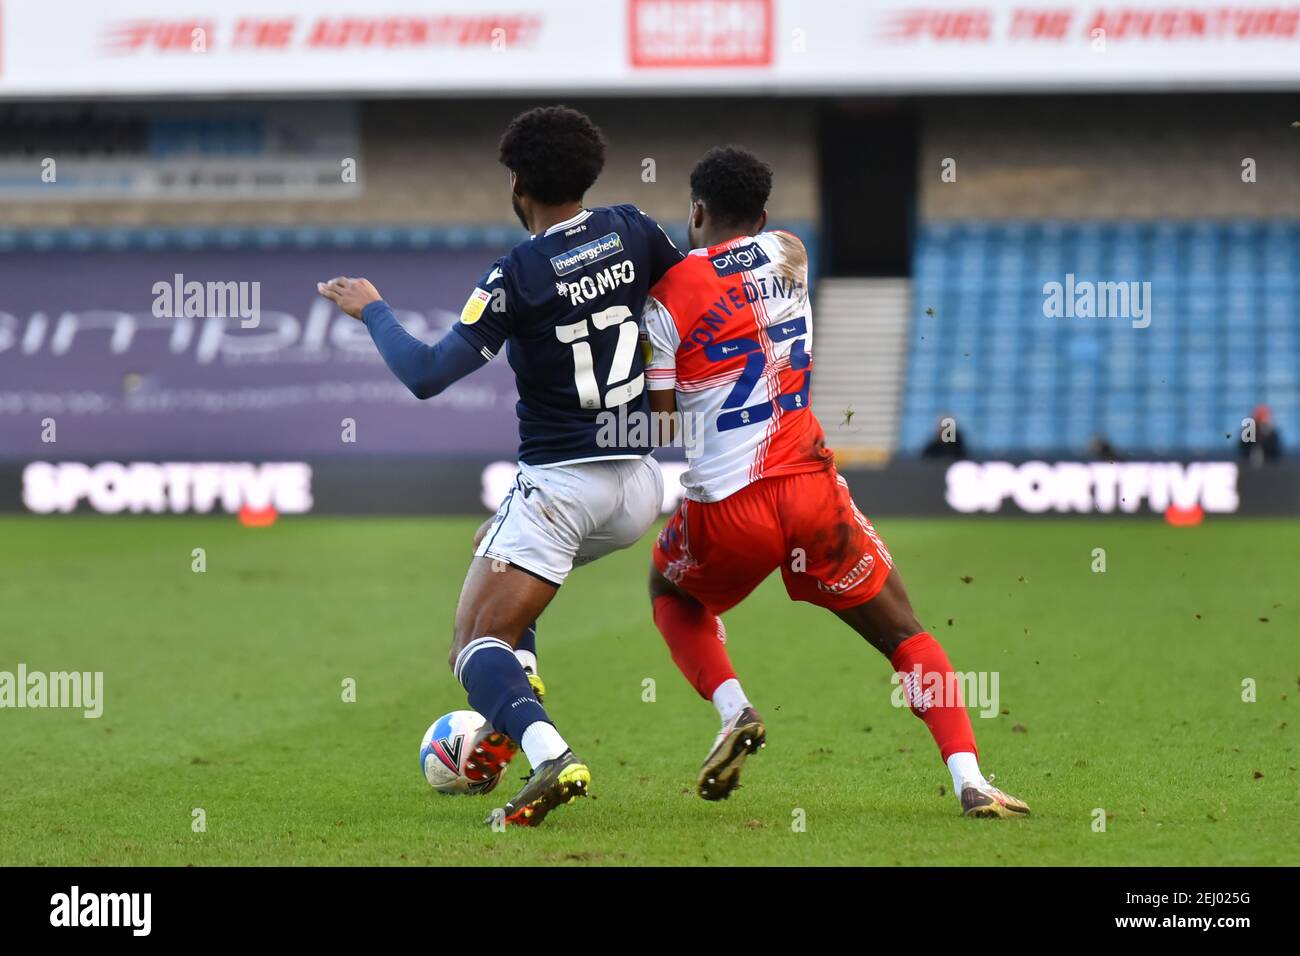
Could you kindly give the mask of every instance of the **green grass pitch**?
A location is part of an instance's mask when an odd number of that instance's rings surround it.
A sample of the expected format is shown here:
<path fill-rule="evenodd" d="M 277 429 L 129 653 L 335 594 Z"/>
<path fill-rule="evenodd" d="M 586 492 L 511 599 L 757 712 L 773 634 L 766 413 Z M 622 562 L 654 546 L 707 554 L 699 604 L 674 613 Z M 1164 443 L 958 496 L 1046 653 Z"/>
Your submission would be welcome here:
<path fill-rule="evenodd" d="M 769 747 L 748 764 L 743 787 L 729 801 L 711 805 L 693 796 L 694 773 L 716 730 L 716 717 L 677 674 L 650 618 L 643 582 L 651 540 L 574 573 L 540 624 L 539 652 L 551 716 L 593 772 L 593 798 L 555 812 L 541 829 L 494 832 L 480 821 L 516 787 L 526 761 L 489 797 L 444 797 L 431 792 L 418 769 L 419 736 L 438 714 L 466 705 L 445 664 L 453 612 L 476 520 L 287 519 L 270 528 L 246 530 L 227 518 L 6 518 L 0 525 L 0 671 L 104 671 L 105 711 L 97 721 L 68 710 L 0 709 L 0 863 L 9 865 L 472 864 L 1253 864 L 1296 865 L 1299 802 L 1300 523 L 1215 519 L 1198 528 L 1172 528 L 1153 520 L 879 520 L 920 615 L 960 670 L 998 671 L 1002 715 L 974 720 L 984 770 L 1034 807 L 1029 820 L 975 821 L 959 818 L 948 775 L 922 722 L 891 705 L 888 663 L 825 611 L 788 602 L 776 576 L 726 617 L 732 656 L 748 692 L 769 722 Z M 191 571 L 192 549 L 206 549 L 206 572 Z M 1091 571 L 1094 548 L 1105 548 L 1106 572 Z M 1257 701 L 1243 702 L 1243 679 L 1256 681 Z M 344 679 L 356 680 L 356 702 L 342 701 Z M 203 810 L 206 831 L 193 830 L 194 810 Z"/>

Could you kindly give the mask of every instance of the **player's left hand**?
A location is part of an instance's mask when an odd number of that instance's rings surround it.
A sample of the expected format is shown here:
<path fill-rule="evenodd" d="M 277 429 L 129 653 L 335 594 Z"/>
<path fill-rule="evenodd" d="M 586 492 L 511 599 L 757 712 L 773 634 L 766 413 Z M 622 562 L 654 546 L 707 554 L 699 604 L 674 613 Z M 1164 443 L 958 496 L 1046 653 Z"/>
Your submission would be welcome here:
<path fill-rule="evenodd" d="M 360 278 L 336 277 L 326 282 L 317 284 L 317 290 L 324 297 L 336 303 L 343 312 L 360 321 L 364 307 L 382 298 L 378 291 L 368 279 Z"/>

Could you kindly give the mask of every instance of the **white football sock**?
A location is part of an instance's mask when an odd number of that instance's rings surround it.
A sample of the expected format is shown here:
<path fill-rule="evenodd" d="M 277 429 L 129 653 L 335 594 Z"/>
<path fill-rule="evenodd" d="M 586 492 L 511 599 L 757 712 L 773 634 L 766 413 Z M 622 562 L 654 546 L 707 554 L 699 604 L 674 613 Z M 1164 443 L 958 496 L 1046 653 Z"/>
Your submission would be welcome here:
<path fill-rule="evenodd" d="M 725 681 L 716 688 L 712 695 L 712 702 L 719 713 L 724 724 L 730 721 L 746 707 L 751 705 L 736 677 Z"/>
<path fill-rule="evenodd" d="M 531 766 L 535 768 L 545 761 L 555 759 L 570 748 L 552 724 L 544 721 L 534 721 L 525 729 L 520 743 Z"/>
<path fill-rule="evenodd" d="M 520 664 L 527 673 L 538 674 L 538 661 L 536 655 L 531 651 L 515 649 L 514 653 Z"/>
<path fill-rule="evenodd" d="M 961 752 L 950 755 L 946 762 L 952 778 L 955 796 L 960 799 L 961 793 L 965 786 L 986 786 L 987 782 L 980 771 L 976 755 L 970 752 Z"/>

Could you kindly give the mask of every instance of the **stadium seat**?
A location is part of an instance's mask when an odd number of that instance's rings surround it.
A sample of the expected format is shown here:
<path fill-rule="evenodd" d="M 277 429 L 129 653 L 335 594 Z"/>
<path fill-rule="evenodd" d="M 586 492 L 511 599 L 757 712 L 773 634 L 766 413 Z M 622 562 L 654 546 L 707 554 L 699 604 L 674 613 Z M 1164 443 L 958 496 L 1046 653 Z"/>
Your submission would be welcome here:
<path fill-rule="evenodd" d="M 1233 455 L 1240 423 L 1261 401 L 1271 406 L 1286 447 L 1300 450 L 1300 223 L 1278 221 L 1060 222 L 972 222 L 923 224 L 914 252 L 915 312 L 900 432 L 901 450 L 916 452 L 931 438 L 939 414 L 957 414 L 973 452 L 1017 456 L 1082 455 L 1092 437 L 1103 435 L 1125 455 Z M 1130 318 L 1052 318 L 1044 313 L 1044 283 L 1065 281 L 1068 273 L 1078 282 L 1150 282 L 1150 326 L 1136 329 Z"/>

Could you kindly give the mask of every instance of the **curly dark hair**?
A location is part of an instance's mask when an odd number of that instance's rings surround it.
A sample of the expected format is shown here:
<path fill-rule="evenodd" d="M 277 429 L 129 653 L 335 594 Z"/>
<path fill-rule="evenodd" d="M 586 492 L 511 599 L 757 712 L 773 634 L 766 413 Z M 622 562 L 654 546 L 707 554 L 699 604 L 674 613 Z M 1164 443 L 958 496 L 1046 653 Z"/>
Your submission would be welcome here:
<path fill-rule="evenodd" d="M 501 139 L 499 147 L 499 161 L 518 176 L 519 191 L 546 205 L 556 205 L 580 200 L 596 180 L 604 165 L 606 141 L 600 129 L 582 112 L 563 106 L 533 108 L 520 114 L 511 121 Z"/>
<path fill-rule="evenodd" d="M 745 226 L 754 223 L 761 217 L 772 188 L 773 175 L 770 167 L 753 153 L 740 146 L 729 145 L 710 149 L 693 169 L 690 177 L 691 199 L 703 201 L 710 214 L 722 224 L 732 226 Z"/>

